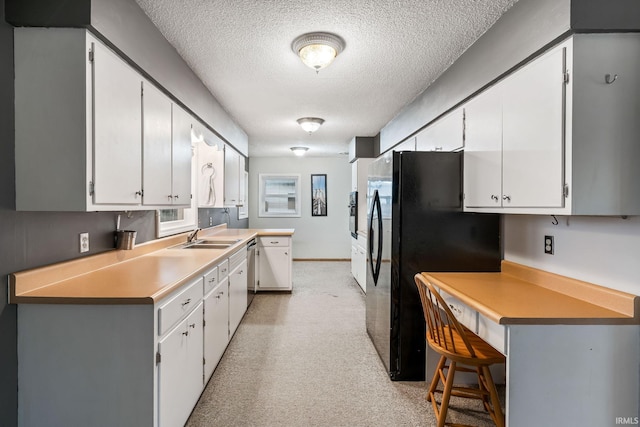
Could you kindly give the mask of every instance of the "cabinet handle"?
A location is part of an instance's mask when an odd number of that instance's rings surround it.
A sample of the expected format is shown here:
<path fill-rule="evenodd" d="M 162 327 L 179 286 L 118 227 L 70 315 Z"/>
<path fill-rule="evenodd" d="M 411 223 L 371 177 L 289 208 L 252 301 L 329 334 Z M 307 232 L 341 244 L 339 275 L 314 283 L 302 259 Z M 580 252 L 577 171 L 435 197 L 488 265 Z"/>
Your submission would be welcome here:
<path fill-rule="evenodd" d="M 504 195 L 503 198 L 503 200 L 510 202 L 511 200 L 510 196 L 506 195 Z"/>
<path fill-rule="evenodd" d="M 214 278 L 212 278 L 208 280 L 208 283 L 214 283 L 216 279 Z"/>
<path fill-rule="evenodd" d="M 491 199 L 495 201 L 496 202 L 498 202 L 499 199 L 497 195 L 493 195 L 492 193 L 491 198 Z"/>
<path fill-rule="evenodd" d="M 175 195 L 173 196 L 175 199 L 179 199 L 179 195 Z"/>
<path fill-rule="evenodd" d="M 443 147 L 435 147 L 435 151 L 442 151 L 443 149 Z"/>
<path fill-rule="evenodd" d="M 239 274 L 243 274 L 243 270 L 241 270 L 237 273 Z"/>
<path fill-rule="evenodd" d="M 136 191 L 135 194 L 137 196 L 142 196 L 143 192 L 142 194 L 142 191 Z"/>
<path fill-rule="evenodd" d="M 172 200 L 173 196 L 171 195 L 169 195 L 167 196 L 169 200 Z"/>
<path fill-rule="evenodd" d="M 194 323 L 191 324 L 187 326 L 191 327 L 189 328 L 195 328 L 196 324 Z"/>
<path fill-rule="evenodd" d="M 184 303 L 183 301 L 182 306 L 188 305 L 191 301 L 190 297 L 189 299 L 187 299 Z"/>
<path fill-rule="evenodd" d="M 273 244 L 277 244 L 280 242 L 278 241 L 272 241 L 269 243 Z"/>
<path fill-rule="evenodd" d="M 183 331 L 182 335 L 187 336 L 188 336 L 189 333 L 188 330 L 184 332 Z"/>

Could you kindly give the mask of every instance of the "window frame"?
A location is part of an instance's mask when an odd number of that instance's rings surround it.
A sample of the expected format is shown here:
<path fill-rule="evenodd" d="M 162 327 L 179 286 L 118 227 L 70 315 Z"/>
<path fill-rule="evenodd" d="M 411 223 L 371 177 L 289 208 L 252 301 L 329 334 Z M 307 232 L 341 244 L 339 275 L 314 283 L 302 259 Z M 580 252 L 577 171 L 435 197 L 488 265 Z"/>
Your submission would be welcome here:
<path fill-rule="evenodd" d="M 285 173 L 261 173 L 259 176 L 259 197 L 258 202 L 259 206 L 258 213 L 258 217 L 276 218 L 280 217 L 285 218 L 298 217 L 302 217 L 301 188 L 301 174 Z M 270 179 L 276 179 L 281 180 L 285 178 L 290 178 L 294 181 L 295 205 L 293 212 L 270 212 L 265 209 L 265 197 L 266 181 Z"/>

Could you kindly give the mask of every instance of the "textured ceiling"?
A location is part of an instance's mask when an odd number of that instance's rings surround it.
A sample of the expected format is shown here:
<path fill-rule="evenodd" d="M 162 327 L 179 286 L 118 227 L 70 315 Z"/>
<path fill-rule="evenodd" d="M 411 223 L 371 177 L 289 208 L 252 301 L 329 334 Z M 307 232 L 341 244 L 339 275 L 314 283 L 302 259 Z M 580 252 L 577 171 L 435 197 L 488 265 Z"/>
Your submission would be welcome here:
<path fill-rule="evenodd" d="M 249 156 L 290 156 L 290 146 L 304 145 L 310 147 L 308 156 L 334 156 L 346 151 L 352 136 L 373 136 L 431 83 L 504 13 L 517 0 L 308 0 L 286 1 L 263 0 L 135 0 L 227 111 L 249 135 Z M 345 40 L 346 48 L 331 65 L 317 73 L 303 64 L 291 50 L 291 42 L 301 34 L 313 31 L 333 32 Z M 326 122 L 316 133 L 309 135 L 300 128 L 295 119 L 306 116 L 323 117 Z"/>

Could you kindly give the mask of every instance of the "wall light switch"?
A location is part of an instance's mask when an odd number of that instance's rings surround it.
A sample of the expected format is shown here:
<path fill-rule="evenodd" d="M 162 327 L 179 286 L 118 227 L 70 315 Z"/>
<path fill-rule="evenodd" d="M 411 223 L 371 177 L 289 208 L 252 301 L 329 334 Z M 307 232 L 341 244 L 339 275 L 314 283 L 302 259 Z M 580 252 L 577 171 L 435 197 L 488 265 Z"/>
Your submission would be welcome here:
<path fill-rule="evenodd" d="M 84 253 L 89 251 L 89 233 L 84 232 L 86 233 L 80 233 L 79 238 L 80 249 L 80 253 Z"/>

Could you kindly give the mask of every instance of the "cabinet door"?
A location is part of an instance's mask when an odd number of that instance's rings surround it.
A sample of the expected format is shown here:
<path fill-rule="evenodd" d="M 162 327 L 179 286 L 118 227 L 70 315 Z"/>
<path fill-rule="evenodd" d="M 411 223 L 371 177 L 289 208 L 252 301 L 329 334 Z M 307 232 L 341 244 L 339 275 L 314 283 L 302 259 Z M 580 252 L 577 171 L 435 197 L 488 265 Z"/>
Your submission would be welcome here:
<path fill-rule="evenodd" d="M 245 258 L 242 263 L 231 272 L 229 276 L 229 336 L 232 336 L 237 328 L 247 308 L 247 263 Z"/>
<path fill-rule="evenodd" d="M 203 319 L 202 302 L 200 302 L 190 315 L 158 342 L 158 350 L 162 358 L 158 366 L 158 399 L 159 425 L 163 427 L 183 426 L 200 396 L 203 386 L 202 358 L 203 354 Z"/>
<path fill-rule="evenodd" d="M 191 190 L 192 152 L 191 133 L 192 119 L 190 115 L 177 105 L 173 103 L 172 116 L 172 201 L 173 205 L 189 206 L 191 203 Z"/>
<path fill-rule="evenodd" d="M 145 205 L 170 205 L 172 196 L 171 180 L 172 160 L 171 156 L 172 134 L 171 116 L 172 104 L 171 100 L 151 84 L 144 82 L 143 99 L 143 180 L 143 199 Z"/>
<path fill-rule="evenodd" d="M 259 249 L 258 265 L 259 273 L 259 288 L 276 289 L 291 289 L 291 270 L 290 266 L 291 262 L 290 247 L 266 246 Z"/>
<path fill-rule="evenodd" d="M 239 195 L 239 172 L 240 174 L 239 161 L 240 155 L 236 151 L 229 147 L 225 147 L 224 158 L 224 189 L 225 187 L 224 202 L 224 206 L 236 206 L 240 204 Z"/>
<path fill-rule="evenodd" d="M 463 108 L 458 108 L 435 122 L 421 132 L 416 135 L 416 151 L 453 151 L 461 149 L 464 145 L 463 134 L 464 129 Z"/>
<path fill-rule="evenodd" d="M 503 207 L 564 207 L 564 125 L 564 68 L 565 48 L 559 48 L 547 54 L 527 65 L 504 81 L 503 112 Z"/>
<path fill-rule="evenodd" d="M 94 42 L 93 81 L 93 123 L 94 129 L 93 152 L 93 163 L 94 204 L 124 204 L 137 205 L 141 203 L 142 182 L 142 108 L 141 91 L 142 79 L 135 71 L 106 47 Z"/>
<path fill-rule="evenodd" d="M 482 93 L 472 100 L 464 107 L 466 127 L 465 132 L 464 168 L 464 207 L 500 207 L 502 194 L 502 111 L 501 86 L 497 85 Z"/>
<path fill-rule="evenodd" d="M 248 185 L 249 177 L 247 172 L 241 169 L 241 181 L 240 185 L 241 193 L 241 205 L 238 209 L 238 218 L 243 219 L 248 218 Z M 241 156 L 241 160 L 245 158 Z"/>
<path fill-rule="evenodd" d="M 227 346 L 229 337 L 229 310 L 228 287 L 228 279 L 223 279 L 204 299 L 204 317 L 205 321 L 204 332 L 204 356 L 205 362 L 204 366 L 205 382 L 210 378 Z"/>

